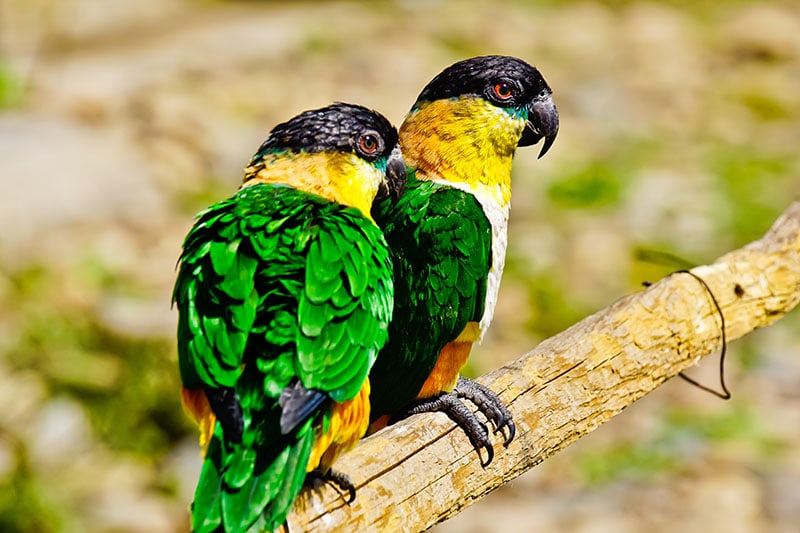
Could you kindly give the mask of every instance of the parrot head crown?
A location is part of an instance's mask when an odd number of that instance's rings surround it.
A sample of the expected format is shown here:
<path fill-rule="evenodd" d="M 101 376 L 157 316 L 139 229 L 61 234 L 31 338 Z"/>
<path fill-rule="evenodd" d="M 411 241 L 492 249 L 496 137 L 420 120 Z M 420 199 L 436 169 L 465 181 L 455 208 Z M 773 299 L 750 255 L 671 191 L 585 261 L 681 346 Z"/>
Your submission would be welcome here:
<path fill-rule="evenodd" d="M 322 196 L 332 201 L 356 207 L 369 217 L 370 206 L 376 197 L 399 197 L 405 185 L 405 163 L 400 153 L 397 130 L 383 115 L 362 106 L 342 103 L 336 103 L 319 109 L 306 111 L 274 127 L 266 141 L 261 145 L 245 169 L 243 187 L 261 183 L 279 183 Z"/>
<path fill-rule="evenodd" d="M 552 98 L 552 91 L 538 70 L 523 60 L 514 57 L 493 55 L 476 57 L 458 62 L 445 69 L 426 85 L 400 128 L 400 144 L 409 167 L 415 169 L 420 179 L 431 179 L 501 190 L 496 195 L 501 203 L 507 203 L 510 192 L 510 174 L 513 155 L 517 147 L 533 145 L 544 139 L 539 158 L 551 148 L 558 131 L 558 113 Z"/>

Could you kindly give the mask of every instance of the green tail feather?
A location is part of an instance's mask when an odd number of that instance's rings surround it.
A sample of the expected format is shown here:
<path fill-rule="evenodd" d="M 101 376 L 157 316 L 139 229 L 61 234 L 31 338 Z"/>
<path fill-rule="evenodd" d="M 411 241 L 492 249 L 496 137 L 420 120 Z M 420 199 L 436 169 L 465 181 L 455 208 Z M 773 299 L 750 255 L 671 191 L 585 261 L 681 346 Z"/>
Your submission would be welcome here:
<path fill-rule="evenodd" d="M 218 423 L 203 464 L 192 507 L 192 530 L 196 533 L 208 533 L 222 531 L 229 533 L 236 533 L 273 531 L 284 523 L 303 484 L 314 440 L 313 419 L 308 419 L 293 436 L 282 436 L 278 442 L 266 443 L 256 451 L 244 443 L 231 445 L 224 443 L 221 430 Z M 280 431 L 273 428 L 270 434 L 279 435 Z M 272 425 L 265 420 L 262 424 Z"/>

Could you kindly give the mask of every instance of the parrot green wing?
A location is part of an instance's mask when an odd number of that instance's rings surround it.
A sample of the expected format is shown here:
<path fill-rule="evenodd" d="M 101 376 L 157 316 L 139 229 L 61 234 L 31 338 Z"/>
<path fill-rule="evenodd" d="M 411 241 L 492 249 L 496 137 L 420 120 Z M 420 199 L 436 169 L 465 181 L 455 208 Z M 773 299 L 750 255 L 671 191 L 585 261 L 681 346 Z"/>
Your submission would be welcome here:
<path fill-rule="evenodd" d="M 344 207 L 314 195 L 283 186 L 262 184 L 248 187 L 203 212 L 185 240 L 173 297 L 179 311 L 178 336 L 179 364 L 184 387 L 209 392 L 232 388 L 242 408 L 243 428 L 240 442 L 227 436 L 224 424 L 217 423 L 203 464 L 193 506 L 193 531 L 212 531 L 224 524 L 227 531 L 247 531 L 252 527 L 271 530 L 282 523 L 302 485 L 314 441 L 315 427 L 325 422 L 331 400 L 344 401 L 357 395 L 380 348 L 385 344 L 392 307 L 391 263 L 381 231 L 355 209 Z M 281 403 L 283 391 L 306 391 L 302 401 Z"/>
<path fill-rule="evenodd" d="M 469 193 L 434 182 L 417 180 L 410 174 L 406 191 L 397 203 L 382 202 L 373 207 L 373 216 L 383 230 L 390 249 L 394 266 L 395 298 L 394 317 L 389 330 L 389 341 L 380 354 L 370 374 L 372 392 L 370 397 L 372 418 L 394 413 L 414 399 L 433 368 L 442 346 L 456 338 L 470 321 L 479 322 L 484 312 L 488 274 L 491 267 L 491 226 L 476 198 Z"/>
<path fill-rule="evenodd" d="M 297 373 L 306 388 L 325 390 L 334 401 L 342 402 L 355 396 L 363 384 L 379 350 L 386 343 L 393 304 L 392 297 L 391 262 L 383 235 L 375 225 L 359 216 L 347 213 L 360 224 L 332 224 L 322 220 L 313 241 L 309 244 L 304 289 L 299 301 L 298 318 L 301 332 L 297 344 Z"/>

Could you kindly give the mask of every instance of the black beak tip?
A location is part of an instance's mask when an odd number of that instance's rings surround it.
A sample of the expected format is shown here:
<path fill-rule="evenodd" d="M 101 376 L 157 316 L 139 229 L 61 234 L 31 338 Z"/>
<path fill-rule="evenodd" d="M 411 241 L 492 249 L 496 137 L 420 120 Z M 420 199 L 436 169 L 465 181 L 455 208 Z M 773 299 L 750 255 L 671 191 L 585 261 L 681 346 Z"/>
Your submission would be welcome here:
<path fill-rule="evenodd" d="M 557 135 L 553 134 L 554 135 L 544 137 L 545 141 L 544 142 L 541 150 L 537 158 L 537 159 L 541 159 L 549 150 L 554 143 Z"/>

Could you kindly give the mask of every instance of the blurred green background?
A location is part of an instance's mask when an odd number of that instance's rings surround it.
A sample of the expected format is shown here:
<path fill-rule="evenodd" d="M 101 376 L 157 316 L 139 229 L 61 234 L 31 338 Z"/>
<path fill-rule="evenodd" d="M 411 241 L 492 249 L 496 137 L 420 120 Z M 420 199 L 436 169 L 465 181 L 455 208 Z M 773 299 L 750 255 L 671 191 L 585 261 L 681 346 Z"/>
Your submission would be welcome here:
<path fill-rule="evenodd" d="M 398 125 L 424 83 L 450 63 L 473 55 L 499 53 L 519 56 L 538 66 L 554 90 L 561 115 L 560 137 L 547 157 L 536 161 L 537 148 L 517 153 L 508 264 L 492 331 L 474 355 L 470 371 L 478 375 L 519 355 L 575 321 L 683 265 L 663 260 L 670 254 L 701 264 L 759 237 L 800 192 L 800 10 L 795 1 L 538 1 L 250 2 L 182 0 L 3 0 L 0 4 L 0 517 L 3 532 L 186 532 L 187 510 L 200 462 L 196 432 L 180 410 L 174 334 L 176 315 L 168 305 L 180 243 L 197 211 L 237 189 L 243 166 L 273 125 L 301 111 L 340 99 L 379 108 Z M 795 314 L 730 346 L 727 373 L 735 398 L 725 403 L 674 379 L 578 443 L 437 528 L 438 532 L 527 531 L 625 532 L 650 531 L 795 532 L 800 522 L 800 318 Z M 716 382 L 715 363 L 709 359 L 691 372 L 708 384 Z"/>

